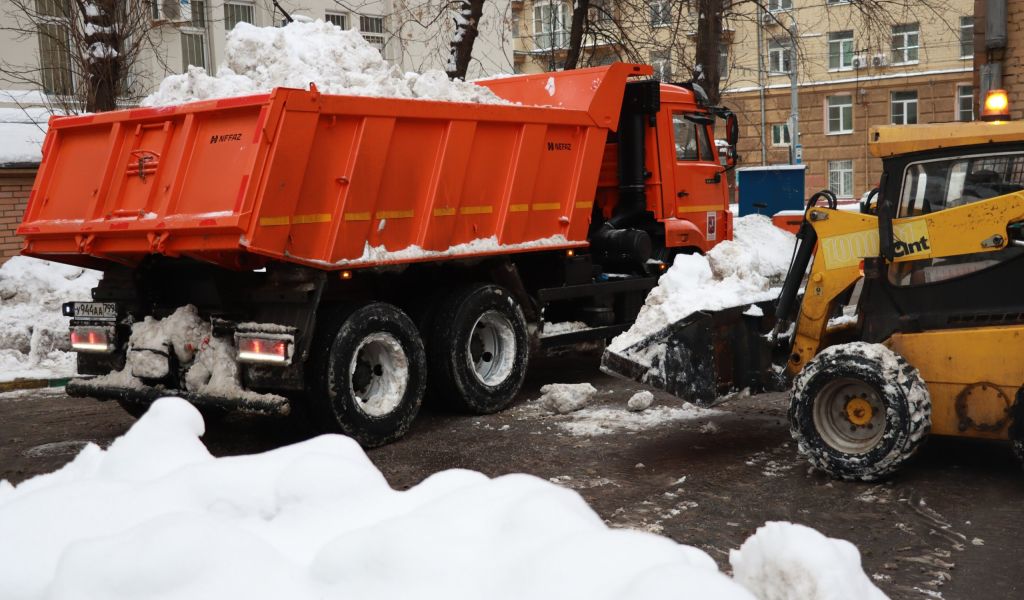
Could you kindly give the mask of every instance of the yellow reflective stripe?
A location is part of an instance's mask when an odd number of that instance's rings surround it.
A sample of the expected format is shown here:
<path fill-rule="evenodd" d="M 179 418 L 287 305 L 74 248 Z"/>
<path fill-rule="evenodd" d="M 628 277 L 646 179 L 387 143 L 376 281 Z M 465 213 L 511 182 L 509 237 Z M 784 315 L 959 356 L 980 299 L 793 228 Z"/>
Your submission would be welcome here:
<path fill-rule="evenodd" d="M 715 204 L 710 205 L 699 205 L 695 206 L 681 205 L 677 206 L 677 213 L 711 212 L 717 212 L 726 210 L 723 205 Z"/>
<path fill-rule="evenodd" d="M 489 214 L 493 212 L 493 207 L 489 205 L 479 205 L 475 206 L 465 206 L 460 208 L 460 213 L 464 215 L 483 214 Z"/>
<path fill-rule="evenodd" d="M 377 211 L 375 217 L 378 219 L 391 219 L 412 218 L 414 215 L 414 211 L 410 210 L 390 210 L 388 211 Z"/>
<path fill-rule="evenodd" d="M 592 201 L 588 201 L 586 202 L 580 202 L 576 203 L 575 208 L 578 209 L 590 209 L 594 206 Z"/>
<path fill-rule="evenodd" d="M 529 210 L 529 204 L 512 204 L 508 207 L 510 212 L 525 212 Z"/>
<path fill-rule="evenodd" d="M 297 215 L 292 218 L 292 224 L 324 223 L 332 221 L 332 215 L 328 213 L 316 213 L 318 214 Z"/>
<path fill-rule="evenodd" d="M 436 208 L 433 212 L 433 216 L 450 216 L 454 215 L 456 211 L 455 208 Z"/>
<path fill-rule="evenodd" d="M 532 206 L 532 210 L 539 211 L 557 210 L 561 208 L 561 204 L 556 202 L 550 203 L 534 203 Z"/>
<path fill-rule="evenodd" d="M 371 214 L 368 212 L 348 212 L 344 214 L 344 221 L 369 221 L 371 218 Z"/>
<path fill-rule="evenodd" d="M 259 221 L 259 226 L 270 226 L 289 225 L 289 217 L 285 216 L 281 216 L 279 217 L 261 217 Z"/>

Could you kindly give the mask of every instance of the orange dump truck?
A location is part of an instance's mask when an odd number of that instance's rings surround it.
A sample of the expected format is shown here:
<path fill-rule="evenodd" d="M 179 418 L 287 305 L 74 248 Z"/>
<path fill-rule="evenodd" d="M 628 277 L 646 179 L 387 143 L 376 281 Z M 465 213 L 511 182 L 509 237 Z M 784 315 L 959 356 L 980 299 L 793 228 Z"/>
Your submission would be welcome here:
<path fill-rule="evenodd" d="M 719 157 L 713 136 L 716 119 L 722 118 L 732 151 L 736 142 L 736 118 L 723 108 L 708 106 L 699 88 L 658 83 L 645 65 L 617 64 L 562 73 L 512 77 L 481 82 L 510 104 L 476 104 L 327 95 L 315 90 L 277 89 L 268 94 L 52 119 L 43 150 L 43 159 L 20 229 L 27 255 L 101 269 L 105 276 L 90 298 L 64 305 L 81 374 L 94 375 L 68 384 L 70 395 L 116 400 L 136 415 L 161 395 L 176 394 L 211 412 L 308 413 L 323 429 L 346 432 L 366 445 L 382 444 L 405 433 L 425 396 L 460 409 L 486 414 L 509 405 L 523 382 L 530 348 L 607 338 L 628 328 L 657 276 L 678 252 L 704 251 L 732 235 L 724 172 L 735 158 Z"/>

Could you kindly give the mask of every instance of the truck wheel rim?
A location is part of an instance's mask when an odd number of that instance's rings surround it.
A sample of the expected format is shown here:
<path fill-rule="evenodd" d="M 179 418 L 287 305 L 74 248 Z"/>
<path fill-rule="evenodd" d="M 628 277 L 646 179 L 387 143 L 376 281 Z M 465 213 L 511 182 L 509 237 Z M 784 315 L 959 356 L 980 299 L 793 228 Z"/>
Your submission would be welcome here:
<path fill-rule="evenodd" d="M 514 331 L 511 322 L 504 314 L 492 310 L 482 314 L 473 325 L 468 342 L 468 359 L 471 370 L 479 381 L 486 386 L 495 386 L 506 380 L 512 372 L 516 353 L 516 343 Z"/>
<path fill-rule="evenodd" d="M 372 417 L 379 417 L 389 414 L 399 406 L 406 391 L 409 376 L 407 356 L 397 338 L 387 332 L 375 332 L 364 337 L 353 354 L 349 370 L 349 387 L 357 409 Z"/>
<path fill-rule="evenodd" d="M 824 385 L 815 401 L 813 415 L 815 428 L 824 442 L 834 449 L 847 454 L 863 454 L 872 450 L 884 436 L 886 420 L 886 410 L 875 389 L 864 382 L 853 378 L 838 378 Z"/>

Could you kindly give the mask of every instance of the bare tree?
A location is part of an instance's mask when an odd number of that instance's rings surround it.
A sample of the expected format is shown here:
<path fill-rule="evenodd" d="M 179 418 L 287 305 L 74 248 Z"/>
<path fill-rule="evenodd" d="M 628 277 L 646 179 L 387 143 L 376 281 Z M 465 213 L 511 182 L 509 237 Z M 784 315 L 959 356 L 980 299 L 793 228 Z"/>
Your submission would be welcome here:
<path fill-rule="evenodd" d="M 143 52 L 154 47 L 154 36 L 149 35 L 156 24 L 153 2 L 127 0 L 5 0 L 6 10 L 1 29 L 11 32 L 20 40 L 38 40 L 38 62 L 34 64 L 13 64 L 5 59 L 0 59 L 0 79 L 44 91 L 55 109 L 65 113 L 94 112 L 113 110 L 121 103 L 133 103 L 142 94 L 135 84 L 136 67 Z M 178 2 L 172 2 L 175 8 L 180 9 Z"/>
<path fill-rule="evenodd" d="M 454 19 L 455 25 L 455 31 L 451 41 L 451 53 L 447 68 L 448 77 L 452 79 L 465 79 L 472 54 L 473 45 L 478 35 L 478 28 L 483 11 L 484 0 L 461 0 Z"/>

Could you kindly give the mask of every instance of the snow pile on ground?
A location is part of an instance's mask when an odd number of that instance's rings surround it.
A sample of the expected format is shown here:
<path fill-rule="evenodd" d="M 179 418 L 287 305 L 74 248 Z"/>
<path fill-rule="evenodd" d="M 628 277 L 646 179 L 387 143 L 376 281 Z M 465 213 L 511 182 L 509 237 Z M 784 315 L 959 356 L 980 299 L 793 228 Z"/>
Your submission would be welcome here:
<path fill-rule="evenodd" d="M 0 382 L 23 378 L 57 378 L 75 375 L 75 355 L 70 350 L 68 335 L 68 319 L 61 315 L 61 306 L 64 302 L 76 300 L 87 301 L 91 299 L 91 289 L 98 284 L 100 272 L 27 257 L 15 256 L 0 266 Z"/>
<path fill-rule="evenodd" d="M 647 409 L 652 405 L 654 398 L 653 393 L 646 390 L 642 390 L 631 396 L 627 402 L 627 410 L 634 412 L 641 412 Z"/>
<path fill-rule="evenodd" d="M 230 339 L 214 336 L 211 323 L 201 317 L 196 306 L 185 305 L 164 319 L 158 319 L 148 316 L 142 321 L 133 324 L 128 346 L 125 369 L 84 381 L 86 385 L 140 388 L 144 386 L 140 378 L 163 378 L 169 373 L 169 355 L 173 352 L 180 365 L 188 366 L 185 376 L 185 389 L 197 393 L 223 397 L 241 397 L 264 398 L 272 396 L 244 390 L 241 386 L 233 343 Z"/>
<path fill-rule="evenodd" d="M 594 386 L 588 383 L 579 383 L 577 384 L 548 384 L 541 387 L 542 396 L 537 400 L 552 413 L 565 414 L 580 410 L 590 403 L 597 390 Z"/>
<path fill-rule="evenodd" d="M 39 107 L 27 107 L 23 108 L 0 108 L 0 139 L 3 143 L 0 147 L 0 165 L 37 164 L 41 161 L 41 147 L 48 126 L 49 110 Z"/>
<path fill-rule="evenodd" d="M 678 255 L 672 267 L 661 277 L 657 287 L 650 292 L 633 326 L 626 332 L 616 337 L 609 346 L 610 351 L 619 352 L 667 326 L 699 310 L 717 310 L 776 298 L 777 292 L 772 286 L 779 285 L 789 267 L 796 236 L 773 225 L 769 218 L 759 215 L 749 215 L 735 220 L 734 239 L 720 243 L 705 255 Z"/>
<path fill-rule="evenodd" d="M 155 92 L 143 100 L 143 106 L 164 106 L 205 99 L 239 96 L 268 92 L 276 87 L 307 88 L 314 82 L 321 93 L 498 104 L 508 103 L 483 86 L 459 81 L 450 81 L 444 72 L 433 70 L 422 73 L 402 73 L 382 58 L 379 51 L 366 42 L 358 31 L 344 29 L 319 20 L 312 22 L 292 22 L 283 27 L 257 27 L 247 23 L 238 23 L 227 35 L 224 60 L 214 77 L 201 68 L 191 66 L 186 73 L 167 77 Z"/>
<path fill-rule="evenodd" d="M 887 598 L 871 581 L 862 569 L 859 551 L 853 544 L 844 540 L 829 538 L 809 527 L 783 522 L 768 522 L 743 543 L 739 550 L 731 550 L 729 559 L 736 579 L 762 600 L 817 599 L 826 600 L 877 600 Z"/>
<path fill-rule="evenodd" d="M 618 407 L 587 407 L 572 414 L 572 421 L 558 422 L 557 426 L 569 434 L 584 437 L 589 437 L 624 432 L 641 432 L 668 424 L 725 415 L 721 410 L 703 409 L 685 402 L 680 407 L 660 406 L 651 407 L 641 412 L 636 412 Z"/>
<path fill-rule="evenodd" d="M 105 450 L 91 444 L 63 469 L 14 486 L 0 482 L 0 563 L 6 566 L 0 582 L 0 597 L 11 600 L 25 598 L 245 598 L 250 599 L 359 598 L 534 598 L 664 598 L 668 589 L 673 597 L 733 599 L 753 598 L 743 588 L 718 571 L 714 561 L 702 551 L 644 532 L 610 529 L 577 493 L 530 475 L 515 474 L 492 479 L 476 472 L 453 470 L 438 473 L 407 491 L 394 491 L 354 441 L 341 436 L 325 436 L 257 455 L 214 459 L 199 440 L 205 426 L 197 410 L 181 399 L 160 399 L 127 433 Z"/>

